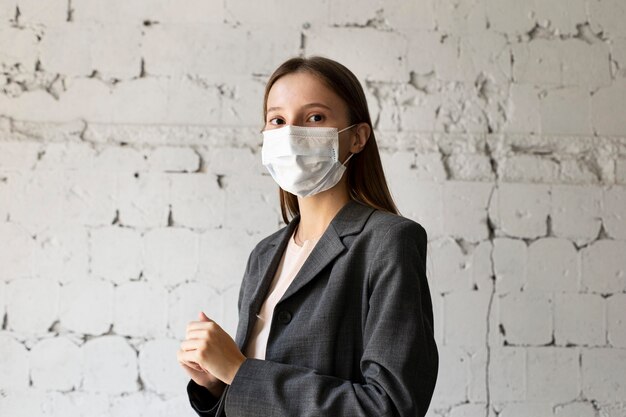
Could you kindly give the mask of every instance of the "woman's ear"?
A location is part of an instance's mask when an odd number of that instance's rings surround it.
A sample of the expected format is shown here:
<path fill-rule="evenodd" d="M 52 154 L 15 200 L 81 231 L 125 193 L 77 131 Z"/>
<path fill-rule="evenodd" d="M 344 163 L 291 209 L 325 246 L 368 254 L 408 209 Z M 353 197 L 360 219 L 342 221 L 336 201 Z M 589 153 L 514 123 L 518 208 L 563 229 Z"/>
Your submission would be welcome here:
<path fill-rule="evenodd" d="M 371 129 L 368 123 L 359 123 L 355 129 L 355 140 L 352 147 L 355 153 L 359 152 L 363 149 L 367 142 L 371 134 Z"/>

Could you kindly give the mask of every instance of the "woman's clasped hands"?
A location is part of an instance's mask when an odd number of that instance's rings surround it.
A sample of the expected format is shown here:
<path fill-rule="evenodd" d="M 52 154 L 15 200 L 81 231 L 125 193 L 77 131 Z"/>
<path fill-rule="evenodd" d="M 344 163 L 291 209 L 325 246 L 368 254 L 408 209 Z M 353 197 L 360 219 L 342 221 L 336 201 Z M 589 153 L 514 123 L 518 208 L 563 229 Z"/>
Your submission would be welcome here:
<path fill-rule="evenodd" d="M 182 343 L 177 355 L 178 360 L 181 365 L 196 383 L 207 388 L 214 396 L 219 397 L 223 391 L 226 384 L 230 385 L 239 368 L 246 358 L 241 352 L 236 343 L 217 323 L 207 317 L 204 313 L 200 312 L 198 321 L 192 321 L 187 325 L 186 338 Z"/>

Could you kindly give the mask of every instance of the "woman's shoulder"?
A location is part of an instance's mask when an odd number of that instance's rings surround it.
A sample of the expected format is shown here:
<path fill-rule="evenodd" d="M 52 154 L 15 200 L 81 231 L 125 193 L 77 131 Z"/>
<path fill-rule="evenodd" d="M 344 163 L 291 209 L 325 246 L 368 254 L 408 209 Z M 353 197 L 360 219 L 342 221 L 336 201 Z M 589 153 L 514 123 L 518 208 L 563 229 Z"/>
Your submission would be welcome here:
<path fill-rule="evenodd" d="M 414 233 L 427 235 L 425 228 L 419 222 L 401 215 L 378 209 L 375 209 L 372 213 L 364 227 L 364 228 L 385 235 L 395 233 Z"/>

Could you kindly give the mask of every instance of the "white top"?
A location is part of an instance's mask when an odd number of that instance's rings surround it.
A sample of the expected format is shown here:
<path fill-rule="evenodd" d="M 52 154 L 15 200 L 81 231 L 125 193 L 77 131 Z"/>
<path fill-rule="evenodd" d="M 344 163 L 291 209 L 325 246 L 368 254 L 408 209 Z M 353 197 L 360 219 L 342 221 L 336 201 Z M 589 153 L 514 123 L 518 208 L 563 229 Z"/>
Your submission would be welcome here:
<path fill-rule="evenodd" d="M 258 315 L 250 338 L 245 349 L 244 355 L 249 358 L 265 359 L 266 347 L 272 318 L 275 306 L 282 297 L 321 236 L 313 239 L 304 240 L 302 247 L 296 244 L 295 240 L 296 227 L 289 241 L 279 264 L 265 300 Z"/>

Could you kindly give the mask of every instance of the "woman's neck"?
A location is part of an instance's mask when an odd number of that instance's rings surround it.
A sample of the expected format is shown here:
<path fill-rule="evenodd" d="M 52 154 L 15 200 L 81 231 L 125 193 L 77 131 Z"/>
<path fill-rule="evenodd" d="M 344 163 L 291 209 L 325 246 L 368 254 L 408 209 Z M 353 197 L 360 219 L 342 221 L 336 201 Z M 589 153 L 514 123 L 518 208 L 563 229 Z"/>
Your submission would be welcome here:
<path fill-rule="evenodd" d="M 300 219 L 297 232 L 297 239 L 302 242 L 303 240 L 313 239 L 322 235 L 334 217 L 350 200 L 347 190 L 337 186 L 328 190 L 306 198 L 298 198 L 300 214 Z"/>

